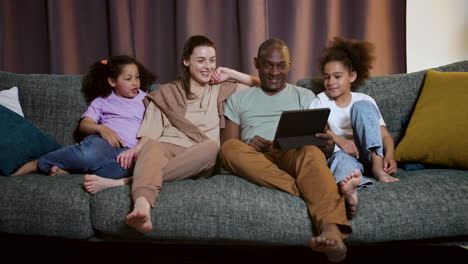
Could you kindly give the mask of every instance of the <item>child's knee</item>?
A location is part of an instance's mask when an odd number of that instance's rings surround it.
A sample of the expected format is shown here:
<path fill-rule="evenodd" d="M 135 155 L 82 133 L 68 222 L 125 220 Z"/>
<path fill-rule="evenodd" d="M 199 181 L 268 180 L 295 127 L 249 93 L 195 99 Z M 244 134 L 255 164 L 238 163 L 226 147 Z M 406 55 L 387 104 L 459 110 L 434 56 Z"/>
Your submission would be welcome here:
<path fill-rule="evenodd" d="M 361 113 L 365 114 L 373 112 L 377 110 L 375 106 L 372 102 L 365 100 L 355 102 L 352 106 L 350 111 L 352 115 L 357 113 Z"/>

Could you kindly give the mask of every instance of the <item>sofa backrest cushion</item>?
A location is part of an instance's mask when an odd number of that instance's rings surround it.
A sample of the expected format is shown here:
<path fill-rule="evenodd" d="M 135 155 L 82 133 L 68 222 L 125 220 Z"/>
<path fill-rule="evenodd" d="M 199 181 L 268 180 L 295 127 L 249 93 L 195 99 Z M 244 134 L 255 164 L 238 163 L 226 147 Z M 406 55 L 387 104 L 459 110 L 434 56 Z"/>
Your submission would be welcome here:
<path fill-rule="evenodd" d="M 32 123 L 43 132 L 52 137 L 60 144 L 64 146 L 74 144 L 74 132 L 77 127 L 79 118 L 86 108 L 87 105 L 81 91 L 81 75 L 59 75 L 37 74 L 19 74 L 4 72 L 0 72 L 0 90 L 8 89 L 14 86 L 18 86 L 20 103 L 26 119 Z"/>
<path fill-rule="evenodd" d="M 426 70 L 417 72 L 405 74 L 399 74 L 384 76 L 374 76 L 369 78 L 365 83 L 358 87 L 355 91 L 367 94 L 375 99 L 390 132 L 397 144 L 401 140 L 412 113 L 417 100 L 421 91 L 426 72 Z M 315 93 L 323 92 L 323 79 L 319 77 L 309 77 L 298 80 L 297 85 L 303 87 L 310 89 Z M 468 72 L 468 61 L 462 61 L 435 68 L 432 70 L 447 72 Z"/>
<path fill-rule="evenodd" d="M 51 136 L 61 145 L 66 146 L 75 143 L 74 137 L 80 116 L 87 109 L 87 104 L 81 92 L 82 75 L 23 74 L 8 73 L 0 71 L 0 91 L 17 86 L 19 91 L 19 98 L 25 117 L 42 131 Z M 355 91 L 368 94 L 375 99 L 387 124 L 389 130 L 397 143 L 404 132 L 404 124 L 408 122 L 422 87 L 425 71 L 413 73 L 371 77 Z M 302 78 L 297 84 L 317 92 L 321 90 L 323 86 L 321 78 Z M 432 69 L 439 71 L 468 72 L 468 61 L 462 61 Z"/>
<path fill-rule="evenodd" d="M 63 75 L 41 74 L 18 74 L 0 71 L 0 91 L 8 89 L 17 85 L 19 92 L 19 99 L 25 118 L 35 125 L 39 129 L 56 140 L 61 146 L 67 146 L 76 143 L 76 139 L 80 138 L 76 133 L 81 115 L 84 113 L 88 105 L 81 91 L 82 75 Z M 158 84 L 154 84 L 148 89 L 153 90 L 160 86 Z"/>

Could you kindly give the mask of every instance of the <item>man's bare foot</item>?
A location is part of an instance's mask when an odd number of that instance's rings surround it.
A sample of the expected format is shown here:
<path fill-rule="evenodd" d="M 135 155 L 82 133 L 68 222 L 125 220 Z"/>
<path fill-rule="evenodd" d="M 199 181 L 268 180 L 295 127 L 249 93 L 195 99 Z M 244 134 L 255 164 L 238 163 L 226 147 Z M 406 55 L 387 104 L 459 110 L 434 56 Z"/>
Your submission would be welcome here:
<path fill-rule="evenodd" d="M 67 171 L 62 169 L 55 165 L 54 165 L 50 168 L 49 175 L 52 176 L 58 175 L 62 175 L 71 174 Z"/>
<path fill-rule="evenodd" d="M 19 175 L 32 173 L 38 171 L 38 160 L 33 160 L 31 161 L 30 161 L 21 166 L 18 170 L 11 175 L 12 176 L 17 176 Z"/>
<path fill-rule="evenodd" d="M 131 213 L 127 215 L 126 220 L 126 224 L 133 228 L 137 231 L 143 233 L 152 231 L 151 213 L 150 215 L 151 206 L 147 199 L 143 197 L 138 197 L 135 201 L 134 209 Z"/>
<path fill-rule="evenodd" d="M 84 176 L 84 183 L 83 185 L 85 190 L 89 193 L 94 194 L 98 192 L 107 188 L 112 187 L 119 186 L 127 184 L 125 180 L 123 179 L 110 179 L 91 174 L 88 174 Z"/>
<path fill-rule="evenodd" d="M 384 171 L 383 170 L 379 170 L 375 172 L 374 173 L 374 177 L 380 182 L 392 182 L 399 181 L 399 179 L 390 175 Z"/>
<path fill-rule="evenodd" d="M 309 247 L 313 250 L 317 252 L 323 252 L 327 258 L 331 262 L 338 262 L 343 261 L 346 257 L 347 248 L 342 239 L 341 234 L 335 224 L 335 231 L 323 231 L 319 236 L 315 237 L 311 237 L 309 241 Z"/>
<path fill-rule="evenodd" d="M 346 178 L 339 182 L 339 189 L 341 193 L 345 200 L 346 211 L 348 219 L 352 219 L 356 214 L 357 210 L 358 198 L 357 188 L 361 182 L 361 174 L 360 170 L 356 169 L 351 173 Z"/>

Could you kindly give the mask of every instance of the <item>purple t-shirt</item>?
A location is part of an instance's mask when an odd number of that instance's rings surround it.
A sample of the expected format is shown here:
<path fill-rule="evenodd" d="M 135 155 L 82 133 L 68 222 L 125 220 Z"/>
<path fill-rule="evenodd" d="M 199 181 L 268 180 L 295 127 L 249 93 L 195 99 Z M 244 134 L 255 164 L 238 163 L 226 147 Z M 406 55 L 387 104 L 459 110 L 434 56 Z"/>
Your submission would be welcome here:
<path fill-rule="evenodd" d="M 144 117 L 145 109 L 143 101 L 144 98 L 147 94 L 140 89 L 138 95 L 133 98 L 125 98 L 117 96 L 113 91 L 107 98 L 98 97 L 93 100 L 81 118 L 88 117 L 94 120 L 96 123 L 104 125 L 110 128 L 116 132 L 124 142 L 127 147 L 131 148 L 139 142 L 136 136 Z"/>

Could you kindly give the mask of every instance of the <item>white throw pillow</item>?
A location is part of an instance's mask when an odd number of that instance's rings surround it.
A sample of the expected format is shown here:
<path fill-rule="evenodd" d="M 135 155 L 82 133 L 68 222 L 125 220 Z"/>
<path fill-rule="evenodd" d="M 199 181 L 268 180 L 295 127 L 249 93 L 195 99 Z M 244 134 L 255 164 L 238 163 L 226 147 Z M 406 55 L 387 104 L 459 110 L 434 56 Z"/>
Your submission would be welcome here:
<path fill-rule="evenodd" d="M 6 107 L 24 117 L 24 115 L 21 106 L 19 102 L 18 92 L 18 88 L 16 86 L 6 90 L 0 91 L 0 104 Z"/>

